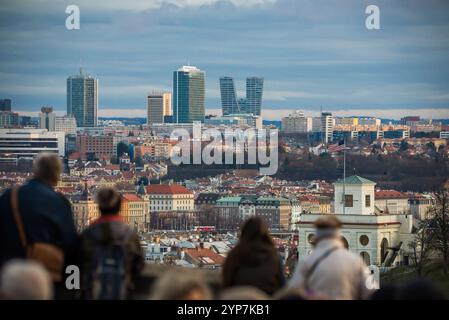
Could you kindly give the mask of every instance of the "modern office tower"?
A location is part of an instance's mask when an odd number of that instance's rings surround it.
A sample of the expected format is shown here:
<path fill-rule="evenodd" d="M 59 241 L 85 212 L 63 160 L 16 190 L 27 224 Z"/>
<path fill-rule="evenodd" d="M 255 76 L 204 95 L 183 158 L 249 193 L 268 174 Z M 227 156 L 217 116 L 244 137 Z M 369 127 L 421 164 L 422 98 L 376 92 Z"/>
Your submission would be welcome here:
<path fill-rule="evenodd" d="M 171 93 L 163 93 L 153 92 L 147 96 L 147 124 L 151 125 L 157 123 L 165 123 L 164 118 L 171 115 Z"/>
<path fill-rule="evenodd" d="M 0 99 L 0 111 L 11 111 L 11 99 Z"/>
<path fill-rule="evenodd" d="M 53 113 L 53 107 L 49 106 L 45 107 L 41 107 L 41 112 L 39 115 L 39 127 L 42 129 L 46 129 L 49 131 L 55 131 L 55 113 Z"/>
<path fill-rule="evenodd" d="M 167 92 L 163 93 L 163 111 L 164 117 L 168 116 L 172 116 L 172 95 L 170 92 Z"/>
<path fill-rule="evenodd" d="M 328 143 L 332 141 L 333 135 L 333 122 L 334 122 L 333 118 L 332 113 L 324 112 L 322 113 L 321 114 L 321 134 L 322 140 L 324 143 Z"/>
<path fill-rule="evenodd" d="M 199 69 L 193 66 L 184 66 L 173 73 L 173 122 L 178 123 L 191 123 L 195 121 L 204 121 L 205 111 L 205 73 Z"/>
<path fill-rule="evenodd" d="M 264 78 L 260 77 L 248 77 L 246 80 L 246 104 L 245 113 L 251 113 L 260 117 L 261 113 L 261 106 L 262 102 L 263 90 Z"/>
<path fill-rule="evenodd" d="M 82 69 L 80 69 L 79 75 L 74 75 L 67 78 L 67 115 L 75 117 L 78 127 L 93 127 L 97 125 L 98 99 L 98 79 L 89 75 L 83 74 Z"/>
<path fill-rule="evenodd" d="M 60 156 L 64 156 L 65 152 L 65 141 L 63 132 L 49 132 L 45 129 L 0 129 L 0 154 L 5 153 L 11 154 L 18 158 L 23 157 L 28 158 L 32 158 L 40 152 L 51 152 L 56 153 Z"/>
<path fill-rule="evenodd" d="M 248 77 L 246 80 L 246 98 L 238 98 L 235 86 L 234 79 L 230 77 L 222 77 L 220 80 L 220 87 L 222 106 L 222 112 L 224 116 L 232 114 L 252 114 L 256 116 L 261 116 L 261 110 L 263 91 L 264 78 L 260 77 Z"/>
<path fill-rule="evenodd" d="M 236 90 L 235 88 L 234 79 L 230 77 L 221 77 L 220 80 L 220 88 L 222 107 L 222 112 L 223 116 L 231 114 L 240 114 L 241 112 L 240 108 L 238 103 Z"/>
<path fill-rule="evenodd" d="M 238 105 L 241 111 L 241 113 L 246 113 L 247 108 L 246 107 L 246 98 L 239 98 L 238 101 Z"/>
<path fill-rule="evenodd" d="M 20 127 L 25 127 L 35 125 L 34 120 L 32 120 L 31 116 L 25 116 L 21 115 L 23 116 L 18 116 L 18 123 Z"/>
<path fill-rule="evenodd" d="M 17 127 L 19 124 L 19 117 L 18 113 L 16 113 L 9 111 L 0 111 L 0 128 L 13 127 Z"/>
<path fill-rule="evenodd" d="M 312 118 L 310 117 L 305 117 L 302 111 L 295 111 L 295 112 L 291 114 L 287 117 L 282 118 L 282 122 L 281 131 L 285 132 L 286 133 L 307 133 L 312 131 Z"/>

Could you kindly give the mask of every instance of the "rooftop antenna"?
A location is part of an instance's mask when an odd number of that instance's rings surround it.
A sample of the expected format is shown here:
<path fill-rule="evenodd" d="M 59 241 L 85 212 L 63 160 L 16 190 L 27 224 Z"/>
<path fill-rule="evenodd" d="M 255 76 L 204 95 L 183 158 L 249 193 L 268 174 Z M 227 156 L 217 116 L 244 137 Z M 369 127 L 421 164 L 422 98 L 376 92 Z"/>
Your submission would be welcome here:
<path fill-rule="evenodd" d="M 83 73 L 82 60 L 80 57 L 80 65 L 79 70 L 81 76 Z"/>

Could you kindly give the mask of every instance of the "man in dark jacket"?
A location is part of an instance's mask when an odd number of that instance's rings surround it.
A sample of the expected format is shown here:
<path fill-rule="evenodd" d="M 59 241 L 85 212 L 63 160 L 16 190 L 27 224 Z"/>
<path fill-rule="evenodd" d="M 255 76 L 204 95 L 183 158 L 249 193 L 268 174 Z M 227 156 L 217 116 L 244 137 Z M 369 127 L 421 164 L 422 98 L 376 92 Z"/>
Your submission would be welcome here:
<path fill-rule="evenodd" d="M 121 196 L 116 190 L 109 188 L 103 188 L 97 192 L 97 201 L 101 214 L 100 218 L 85 230 L 81 236 L 82 286 L 82 294 L 84 299 L 127 299 L 132 298 L 136 287 L 137 280 L 144 265 L 143 254 L 138 236 L 129 225 L 123 222 L 119 214 L 121 207 Z"/>
<path fill-rule="evenodd" d="M 18 193 L 18 208 L 22 219 L 28 243 L 41 242 L 55 245 L 63 250 L 66 265 L 73 263 L 75 255 L 78 238 L 73 219 L 70 202 L 62 195 L 54 191 L 53 187 L 58 183 L 62 169 L 62 164 L 58 155 L 49 153 L 41 153 L 35 160 L 33 166 L 34 178 L 19 188 Z M 17 226 L 15 222 L 11 208 L 11 189 L 7 189 L 0 197 L 0 267 L 12 258 L 26 258 L 26 251 L 20 240 Z"/>

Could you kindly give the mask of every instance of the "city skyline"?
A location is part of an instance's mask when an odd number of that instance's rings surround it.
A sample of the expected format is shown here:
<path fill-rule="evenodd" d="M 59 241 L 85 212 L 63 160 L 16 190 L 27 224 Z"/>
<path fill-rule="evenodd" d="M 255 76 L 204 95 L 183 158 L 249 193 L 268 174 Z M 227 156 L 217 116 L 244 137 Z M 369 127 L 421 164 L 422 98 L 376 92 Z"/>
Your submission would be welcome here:
<path fill-rule="evenodd" d="M 343 4 L 337 1 L 272 1 L 241 1 L 172 1 L 171 5 L 164 1 L 139 2 L 124 6 L 117 2 L 109 3 L 107 7 L 79 1 L 81 13 L 81 30 L 67 31 L 64 26 L 64 6 L 43 1 L 39 8 L 34 8 L 31 2 L 18 3 L 6 0 L 0 11 L 0 19 L 5 25 L 0 36 L 4 45 L 1 52 L 4 63 L 0 68 L 0 97 L 11 97 L 18 112 L 37 112 L 42 105 L 54 105 L 57 112 L 63 110 L 65 97 L 64 78 L 81 64 L 102 81 L 101 109 L 110 111 L 112 116 L 138 109 L 144 114 L 147 94 L 152 88 L 167 92 L 171 87 L 170 70 L 189 61 L 207 72 L 206 91 L 206 110 L 220 109 L 219 77 L 230 73 L 237 79 L 243 79 L 248 73 L 265 77 L 264 103 L 262 107 L 270 112 L 299 109 L 318 111 L 320 106 L 332 112 L 344 109 L 392 113 L 396 109 L 433 109 L 432 117 L 438 114 L 446 115 L 449 104 L 449 91 L 446 32 L 449 27 L 444 12 L 449 4 L 434 0 L 428 5 L 415 0 L 406 7 L 380 0 L 378 4 L 382 11 L 382 29 L 377 31 L 367 31 L 364 25 L 364 4 L 359 1 L 348 1 Z M 39 65 L 29 63 L 38 57 Z M 417 10 L 421 13 L 418 17 L 411 14 Z M 32 39 L 27 35 L 29 31 L 34 31 Z M 146 44 L 145 39 L 152 39 L 151 45 Z M 243 82 L 237 82 L 236 87 L 243 87 Z M 220 10 L 220 19 L 213 13 Z M 37 45 L 35 40 L 46 45 Z"/>

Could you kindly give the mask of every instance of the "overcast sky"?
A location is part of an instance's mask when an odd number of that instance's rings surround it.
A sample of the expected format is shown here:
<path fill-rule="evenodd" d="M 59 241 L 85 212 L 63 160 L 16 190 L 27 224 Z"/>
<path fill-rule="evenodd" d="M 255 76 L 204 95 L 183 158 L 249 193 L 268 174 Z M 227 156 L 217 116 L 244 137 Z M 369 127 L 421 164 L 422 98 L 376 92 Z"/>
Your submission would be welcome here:
<path fill-rule="evenodd" d="M 313 114 L 322 109 L 345 115 L 376 115 L 398 117 L 406 113 L 449 118 L 449 0 L 242 0 L 112 0 L 96 1 L 0 0 L 0 97 L 12 97 L 14 110 L 34 112 L 44 105 L 52 105 L 60 112 L 66 111 L 66 77 L 77 72 L 81 63 L 87 73 L 98 76 L 100 87 L 100 115 L 145 116 L 146 93 L 152 90 L 172 90 L 172 72 L 187 62 L 206 71 L 206 107 L 210 113 L 217 113 L 220 106 L 218 78 L 227 75 L 236 78 L 240 95 L 244 97 L 244 79 L 248 76 L 263 76 L 265 80 L 263 105 L 266 118 L 277 119 L 297 108 Z M 365 25 L 365 7 L 370 4 L 379 5 L 381 15 L 381 30 L 366 30 Z M 81 29 L 69 31 L 65 27 L 65 7 L 71 4 L 79 5 L 81 13 Z"/>

